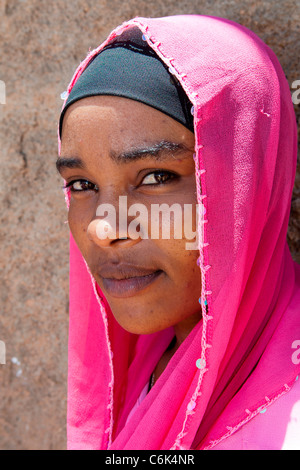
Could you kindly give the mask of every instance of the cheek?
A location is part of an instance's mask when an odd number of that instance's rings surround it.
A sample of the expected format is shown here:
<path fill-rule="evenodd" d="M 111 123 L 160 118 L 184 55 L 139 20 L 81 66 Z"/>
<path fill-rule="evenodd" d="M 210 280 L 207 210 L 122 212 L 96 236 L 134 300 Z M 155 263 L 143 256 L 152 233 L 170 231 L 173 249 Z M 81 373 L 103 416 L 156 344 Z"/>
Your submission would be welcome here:
<path fill-rule="evenodd" d="M 201 293 L 201 272 L 197 262 L 199 256 L 198 251 L 194 250 L 185 250 L 184 257 L 180 259 L 180 272 L 178 277 L 178 281 L 182 280 L 181 281 L 187 296 L 194 300 L 198 301 L 198 299 Z"/>
<path fill-rule="evenodd" d="M 202 282 L 200 269 L 197 263 L 198 257 L 198 252 L 194 251 L 188 251 L 186 255 L 186 263 L 184 267 L 186 271 L 185 270 L 186 276 L 185 275 L 186 283 L 186 292 L 190 292 L 190 296 L 197 304 L 201 293 Z"/>
<path fill-rule="evenodd" d="M 87 236 L 87 228 L 92 217 L 92 211 L 87 208 L 89 207 L 79 209 L 75 202 L 71 201 L 68 214 L 68 221 L 70 230 L 74 239 L 83 255 L 84 257 L 85 251 L 85 247 L 88 241 Z"/>
<path fill-rule="evenodd" d="M 156 244 L 162 256 L 161 258 L 164 265 L 167 267 L 166 271 L 171 283 L 172 289 L 180 291 L 180 295 L 186 299 L 188 298 L 193 302 L 197 303 L 201 292 L 201 272 L 197 262 L 199 256 L 199 252 L 197 249 L 189 250 L 186 249 L 186 240 L 156 240 Z"/>

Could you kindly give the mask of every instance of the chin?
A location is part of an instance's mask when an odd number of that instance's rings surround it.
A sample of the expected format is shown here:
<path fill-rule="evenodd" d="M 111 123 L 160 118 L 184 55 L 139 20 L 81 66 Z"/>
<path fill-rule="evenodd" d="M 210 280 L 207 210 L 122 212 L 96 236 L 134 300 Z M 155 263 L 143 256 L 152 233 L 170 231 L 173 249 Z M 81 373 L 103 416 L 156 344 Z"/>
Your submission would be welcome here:
<path fill-rule="evenodd" d="M 155 333 L 163 330 L 169 327 L 169 325 L 162 325 L 161 323 L 153 321 L 153 319 L 149 318 L 149 312 L 145 312 L 145 317 L 141 318 L 141 315 L 137 316 L 133 316 L 132 312 L 137 310 L 132 309 L 127 313 L 123 311 L 121 315 L 116 314 L 112 307 L 112 312 L 115 319 L 119 324 L 122 328 L 130 333 L 140 335 L 146 335 Z"/>

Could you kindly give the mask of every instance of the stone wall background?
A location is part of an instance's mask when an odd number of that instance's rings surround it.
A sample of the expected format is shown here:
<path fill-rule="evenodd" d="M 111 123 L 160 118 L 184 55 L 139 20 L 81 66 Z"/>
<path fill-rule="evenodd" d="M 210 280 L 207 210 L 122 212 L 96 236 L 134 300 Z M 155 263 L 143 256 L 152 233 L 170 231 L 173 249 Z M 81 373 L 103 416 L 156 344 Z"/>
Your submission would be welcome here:
<path fill-rule="evenodd" d="M 1 174 L 0 192 L 1 204 L 1 284 L 0 339 L 6 343 L 6 365 L 0 365 L 0 449 L 65 449 L 66 443 L 65 419 L 66 413 L 67 367 L 68 295 L 68 227 L 65 223 L 66 209 L 61 189 L 62 183 L 56 172 L 54 164 L 57 153 L 56 126 L 62 103 L 60 95 L 65 89 L 76 67 L 90 49 L 101 43 L 115 26 L 135 16 L 161 16 L 192 13 L 225 17 L 245 25 L 259 35 L 277 53 L 291 86 L 295 80 L 300 80 L 299 45 L 300 3 L 287 0 L 240 1 L 228 0 L 186 0 L 182 1 L 108 0 L 59 0 L 52 2 L 45 0 L 0 0 L 0 79 L 6 83 L 6 105 L 0 104 Z M 299 167 L 294 189 L 288 239 L 293 257 L 300 263 L 300 171 Z M 294 104 L 298 122 L 300 114 L 299 105 Z"/>

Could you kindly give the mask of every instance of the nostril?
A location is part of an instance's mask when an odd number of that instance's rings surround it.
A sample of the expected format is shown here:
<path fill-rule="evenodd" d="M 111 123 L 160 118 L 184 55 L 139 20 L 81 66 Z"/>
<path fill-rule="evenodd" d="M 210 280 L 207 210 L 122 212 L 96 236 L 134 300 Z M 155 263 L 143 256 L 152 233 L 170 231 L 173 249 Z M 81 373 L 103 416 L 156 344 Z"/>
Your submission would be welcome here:
<path fill-rule="evenodd" d="M 116 232 L 112 225 L 106 220 L 104 219 L 94 219 L 89 225 L 87 230 L 88 238 L 91 240 L 96 242 L 99 241 L 111 240 L 116 238 Z"/>

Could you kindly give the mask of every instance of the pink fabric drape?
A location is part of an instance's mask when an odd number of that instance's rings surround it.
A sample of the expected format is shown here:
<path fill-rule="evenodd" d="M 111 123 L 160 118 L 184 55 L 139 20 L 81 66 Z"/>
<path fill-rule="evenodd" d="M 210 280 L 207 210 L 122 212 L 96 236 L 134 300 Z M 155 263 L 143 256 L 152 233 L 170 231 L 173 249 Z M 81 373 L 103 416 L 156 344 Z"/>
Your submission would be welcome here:
<path fill-rule="evenodd" d="M 300 268 L 291 258 L 286 239 L 297 154 L 296 122 L 289 87 L 279 63 L 274 54 L 262 41 L 244 27 L 224 19 L 194 15 L 159 18 L 136 18 L 115 29 L 103 44 L 89 54 L 77 70 L 69 86 L 68 92 L 91 58 L 118 33 L 133 26 L 140 28 L 149 44 L 177 77 L 194 106 L 197 197 L 204 207 L 199 224 L 199 253 L 202 282 L 201 300 L 203 319 L 193 330 L 172 358 L 162 375 L 126 424 L 126 420 L 156 364 L 172 338 L 173 332 L 169 330 L 151 335 L 139 336 L 128 334 L 116 323 L 102 294 L 92 278 L 72 237 L 70 243 L 70 310 L 68 408 L 68 448 L 73 449 L 168 449 L 213 448 L 292 388 L 300 371 L 300 365 L 292 361 L 292 343 L 300 338 Z"/>

